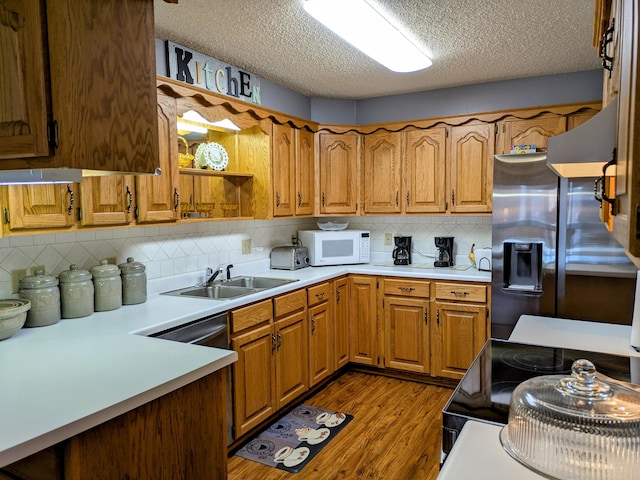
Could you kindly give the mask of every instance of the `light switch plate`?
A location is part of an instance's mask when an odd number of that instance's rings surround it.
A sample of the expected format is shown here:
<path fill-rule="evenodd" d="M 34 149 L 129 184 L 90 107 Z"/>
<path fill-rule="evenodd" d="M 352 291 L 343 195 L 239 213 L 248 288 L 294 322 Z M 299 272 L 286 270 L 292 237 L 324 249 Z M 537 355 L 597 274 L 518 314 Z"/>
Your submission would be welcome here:
<path fill-rule="evenodd" d="M 244 239 L 246 240 L 242 240 L 242 255 L 251 254 L 251 250 L 252 248 L 251 243 L 251 239 Z"/>
<path fill-rule="evenodd" d="M 392 237 L 393 237 L 392 233 L 385 233 L 385 245 L 387 246 L 391 246 L 392 244 Z"/>
<path fill-rule="evenodd" d="M 20 280 L 26 277 L 26 269 L 17 269 L 11 271 L 12 293 L 18 293 L 19 291 L 20 286 L 19 284 Z"/>

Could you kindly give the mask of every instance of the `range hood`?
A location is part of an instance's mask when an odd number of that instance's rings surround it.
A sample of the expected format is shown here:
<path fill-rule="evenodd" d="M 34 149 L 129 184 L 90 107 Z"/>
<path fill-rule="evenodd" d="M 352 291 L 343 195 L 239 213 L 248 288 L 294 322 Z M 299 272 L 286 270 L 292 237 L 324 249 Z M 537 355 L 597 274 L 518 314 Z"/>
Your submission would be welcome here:
<path fill-rule="evenodd" d="M 600 112 L 583 124 L 563 134 L 549 138 L 547 145 L 547 165 L 560 176 L 565 178 L 588 177 L 599 177 L 603 175 L 602 167 L 613 158 L 613 151 L 616 145 L 617 135 L 617 111 L 618 103 L 617 98 L 611 102 Z M 607 173 L 612 172 L 616 169 L 609 169 Z"/>

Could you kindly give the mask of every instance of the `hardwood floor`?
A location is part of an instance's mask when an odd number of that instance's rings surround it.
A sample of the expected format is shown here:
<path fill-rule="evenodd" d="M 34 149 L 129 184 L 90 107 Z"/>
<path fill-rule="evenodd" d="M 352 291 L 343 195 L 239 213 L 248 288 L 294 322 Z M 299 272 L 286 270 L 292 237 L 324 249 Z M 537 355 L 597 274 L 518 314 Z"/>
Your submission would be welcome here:
<path fill-rule="evenodd" d="M 303 403 L 323 408 L 346 412 L 354 416 L 354 420 L 341 431 L 316 457 L 297 474 L 289 473 L 236 456 L 229 458 L 228 480 L 326 480 L 330 479 L 407 480 L 431 480 L 437 477 L 439 470 L 441 439 L 441 411 L 452 392 L 449 388 L 430 385 L 356 372 L 347 372 Z"/>

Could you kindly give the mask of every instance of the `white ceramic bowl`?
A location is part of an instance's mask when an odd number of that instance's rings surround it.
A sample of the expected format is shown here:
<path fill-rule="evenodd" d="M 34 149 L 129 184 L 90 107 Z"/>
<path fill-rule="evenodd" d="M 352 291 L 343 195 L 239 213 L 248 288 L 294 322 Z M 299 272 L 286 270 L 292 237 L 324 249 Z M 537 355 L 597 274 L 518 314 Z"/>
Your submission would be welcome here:
<path fill-rule="evenodd" d="M 25 299 L 0 299 L 0 340 L 8 339 L 24 326 L 26 320 L 27 312 L 30 309 L 31 305 L 30 301 Z"/>

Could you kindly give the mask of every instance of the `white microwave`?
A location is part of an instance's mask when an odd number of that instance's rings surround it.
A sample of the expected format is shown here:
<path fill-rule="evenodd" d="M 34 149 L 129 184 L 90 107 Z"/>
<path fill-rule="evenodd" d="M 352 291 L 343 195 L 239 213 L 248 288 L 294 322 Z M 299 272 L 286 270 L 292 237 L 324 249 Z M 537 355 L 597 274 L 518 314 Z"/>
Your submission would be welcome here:
<path fill-rule="evenodd" d="M 370 232 L 362 230 L 342 230 L 338 231 L 318 230 L 300 230 L 298 233 L 298 238 L 302 245 L 308 249 L 309 255 L 309 264 L 312 266 L 319 266 L 366 263 L 370 263 Z"/>

